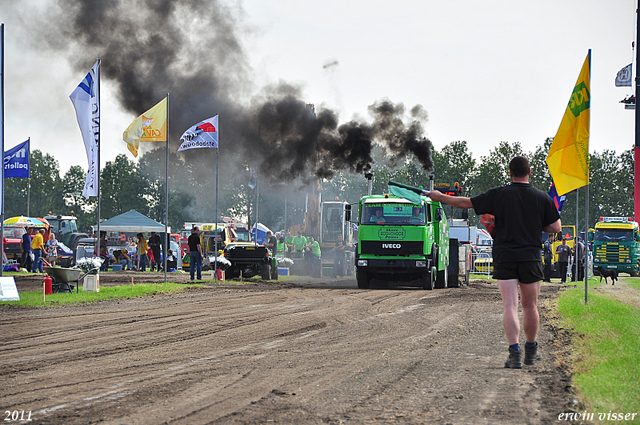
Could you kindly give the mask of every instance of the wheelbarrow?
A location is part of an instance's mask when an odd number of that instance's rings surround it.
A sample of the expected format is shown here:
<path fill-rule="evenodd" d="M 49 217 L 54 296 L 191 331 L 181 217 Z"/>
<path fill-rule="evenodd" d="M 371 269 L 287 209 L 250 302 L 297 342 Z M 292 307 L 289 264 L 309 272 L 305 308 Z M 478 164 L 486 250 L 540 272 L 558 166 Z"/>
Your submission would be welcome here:
<path fill-rule="evenodd" d="M 79 293 L 79 283 L 85 276 L 98 270 L 97 268 L 83 274 L 81 269 L 75 268 L 50 267 L 43 267 L 43 269 L 49 276 L 52 280 L 52 293 L 60 293 L 67 292 L 72 293 L 75 285 L 70 285 L 71 282 L 75 282 L 76 293 Z"/>

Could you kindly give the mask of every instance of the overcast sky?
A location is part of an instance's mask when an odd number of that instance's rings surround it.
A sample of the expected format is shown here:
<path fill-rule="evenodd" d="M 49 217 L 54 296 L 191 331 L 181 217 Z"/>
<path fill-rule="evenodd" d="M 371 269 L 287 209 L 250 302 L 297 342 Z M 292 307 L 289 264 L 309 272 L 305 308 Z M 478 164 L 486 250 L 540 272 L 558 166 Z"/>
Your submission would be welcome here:
<path fill-rule="evenodd" d="M 610 149 L 620 152 L 634 147 L 634 113 L 618 102 L 634 91 L 613 86 L 617 72 L 632 61 L 636 21 L 635 0 L 578 0 L 518 2 L 504 0 L 472 1 L 342 1 L 246 0 L 237 4 L 244 11 L 243 22 L 250 29 L 242 41 L 252 68 L 255 90 L 281 80 L 303 86 L 307 102 L 339 110 L 341 123 L 355 116 L 368 120 L 367 106 L 383 98 L 411 107 L 420 103 L 429 114 L 426 135 L 438 150 L 453 141 L 466 140 L 476 160 L 487 153 L 501 141 L 520 142 L 528 152 L 555 135 L 587 52 L 592 48 L 591 119 L 590 151 Z M 1 0 L 0 19 L 5 25 L 5 150 L 31 137 L 33 148 L 52 154 L 60 163 L 62 174 L 72 165 L 87 166 L 86 154 L 69 96 L 88 71 L 74 72 L 66 57 L 35 47 L 39 42 L 20 29 L 26 16 L 7 10 L 8 0 Z M 130 157 L 121 134 L 136 116 L 123 111 L 112 95 L 113 89 L 106 75 L 102 79 L 102 165 L 122 152 Z M 47 1 L 30 1 L 30 13 L 46 12 Z M 224 123 L 221 119 L 221 152 L 225 148 Z"/>

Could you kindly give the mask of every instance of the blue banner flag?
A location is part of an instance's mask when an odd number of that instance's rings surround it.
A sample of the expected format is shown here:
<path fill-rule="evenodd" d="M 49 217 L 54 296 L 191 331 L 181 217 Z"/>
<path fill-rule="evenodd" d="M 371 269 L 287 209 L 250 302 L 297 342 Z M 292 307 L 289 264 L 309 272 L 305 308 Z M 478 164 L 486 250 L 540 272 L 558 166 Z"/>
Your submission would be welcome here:
<path fill-rule="evenodd" d="M 4 155 L 4 178 L 28 178 L 29 176 L 30 137 L 24 142 L 5 152 Z"/>
<path fill-rule="evenodd" d="M 559 196 L 558 195 L 555 185 L 556 184 L 552 182 L 551 189 L 550 187 L 549 193 L 548 191 L 550 197 L 552 198 L 557 210 L 559 214 L 560 213 L 562 209 L 564 201 L 565 201 L 566 197 L 565 195 Z"/>
<path fill-rule="evenodd" d="M 98 192 L 99 166 L 98 161 L 100 145 L 100 90 L 99 85 L 100 60 L 98 60 L 83 80 L 69 96 L 75 108 L 78 123 L 84 143 L 88 161 L 88 169 L 82 194 L 86 198 L 93 196 L 98 196 Z"/>

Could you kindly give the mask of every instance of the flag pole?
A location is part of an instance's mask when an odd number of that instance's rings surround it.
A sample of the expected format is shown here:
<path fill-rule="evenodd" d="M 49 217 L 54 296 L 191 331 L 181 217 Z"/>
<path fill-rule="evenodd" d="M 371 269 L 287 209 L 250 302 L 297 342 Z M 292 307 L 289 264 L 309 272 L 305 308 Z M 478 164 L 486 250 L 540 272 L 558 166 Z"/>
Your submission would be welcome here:
<path fill-rule="evenodd" d="M 3 164 L 4 162 L 4 135 L 5 137 L 4 124 L 4 22 L 0 26 L 0 105 L 1 111 L 0 122 L 1 120 L 0 148 L 3 153 Z M 2 263 L 0 267 L 0 277 L 3 276 L 4 245 L 3 240 L 4 242 L 4 165 L 2 168 L 0 183 L 0 238 L 0 255 L 0 263 Z"/>
<path fill-rule="evenodd" d="M 636 99 L 635 116 L 635 135 L 634 158 L 634 221 L 640 222 L 640 105 L 637 98 L 640 93 L 638 89 L 640 86 L 640 6 L 637 10 L 636 46 L 639 46 L 636 50 L 636 62 L 635 66 L 636 70 L 635 77 L 635 95 Z"/>
<path fill-rule="evenodd" d="M 578 235 L 580 234 L 579 227 L 579 187 L 576 190 L 576 208 L 575 225 L 574 246 L 575 255 L 573 261 L 574 265 L 573 270 L 575 270 L 575 275 L 573 275 L 572 281 L 580 282 L 579 275 L 579 264 L 577 256 L 578 256 Z"/>
<path fill-rule="evenodd" d="M 96 183 L 98 203 L 97 212 L 97 247 L 95 253 L 97 253 L 99 258 L 100 248 L 100 225 L 101 209 L 100 176 L 100 131 L 99 129 L 97 136 L 96 140 L 97 144 L 97 183 Z M 101 62 L 100 58 L 97 58 L 98 65 L 97 70 L 97 78 L 98 86 L 97 103 L 99 116 L 101 117 L 100 86 L 100 75 L 101 73 L 100 68 Z M 101 119 L 98 123 L 99 128 Z M 105 239 L 105 245 L 106 243 L 106 237 Z M 94 135 L 95 138 L 95 132 Z"/>
<path fill-rule="evenodd" d="M 169 245 L 170 238 L 168 232 L 168 220 L 169 198 L 168 175 L 169 147 L 169 111 L 170 107 L 169 97 L 169 93 L 167 93 L 166 123 L 167 128 L 166 139 L 166 163 L 165 186 L 165 194 L 166 198 L 165 209 L 165 236 L 164 257 L 163 255 L 164 262 L 163 266 L 164 272 L 164 282 L 167 283 L 167 260 Z"/>
<path fill-rule="evenodd" d="M 585 187 L 585 236 L 589 235 L 588 234 L 589 222 L 589 183 Z M 585 267 L 585 273 L 584 277 L 585 287 L 585 306 L 588 302 L 588 243 L 585 243 L 585 254 L 587 255 L 587 259 Z M 588 52 L 589 62 L 589 82 L 592 78 L 591 69 L 591 48 Z M 590 155 L 587 149 L 586 155 L 587 163 L 587 170 L 590 175 Z M 590 136 L 590 120 L 589 118 L 588 126 L 589 138 Z M 590 92 L 590 99 L 592 97 Z"/>
<path fill-rule="evenodd" d="M 216 147 L 216 186 L 215 209 L 215 224 L 216 222 L 215 231 L 215 243 L 214 247 L 215 251 L 214 255 L 214 281 L 217 282 L 218 280 L 217 268 L 218 248 L 218 237 L 219 233 L 218 228 L 218 171 L 218 158 L 220 137 L 219 136 L 219 122 L 220 118 L 218 115 L 218 126 L 217 130 L 218 134 L 218 147 Z"/>
<path fill-rule="evenodd" d="M 255 236 L 255 244 L 257 245 L 258 232 L 259 214 L 259 186 L 258 171 L 256 168 L 256 196 L 255 217 L 255 225 L 256 229 Z"/>
<path fill-rule="evenodd" d="M 28 171 L 27 190 L 27 216 L 30 217 L 30 212 L 29 214 L 30 206 L 30 154 L 31 150 L 30 147 L 30 143 L 29 144 L 29 154 L 28 152 L 29 159 L 28 157 L 29 165 Z M 30 137 L 28 138 L 29 142 L 30 142 Z"/>

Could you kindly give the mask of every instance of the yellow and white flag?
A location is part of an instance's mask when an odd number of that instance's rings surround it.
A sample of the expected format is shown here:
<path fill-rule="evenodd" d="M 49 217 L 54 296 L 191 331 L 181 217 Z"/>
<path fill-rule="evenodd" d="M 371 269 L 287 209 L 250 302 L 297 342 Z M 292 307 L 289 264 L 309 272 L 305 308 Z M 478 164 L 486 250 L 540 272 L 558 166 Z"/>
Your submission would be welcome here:
<path fill-rule="evenodd" d="M 129 151 L 136 157 L 138 156 L 139 142 L 167 142 L 167 97 L 166 97 L 153 107 L 135 119 L 123 133 L 123 140 L 127 143 Z"/>
<path fill-rule="evenodd" d="M 589 184 L 589 142 L 590 120 L 590 77 L 591 51 L 589 50 L 560 125 L 549 151 L 546 161 L 557 190 L 559 196 L 583 186 Z"/>

